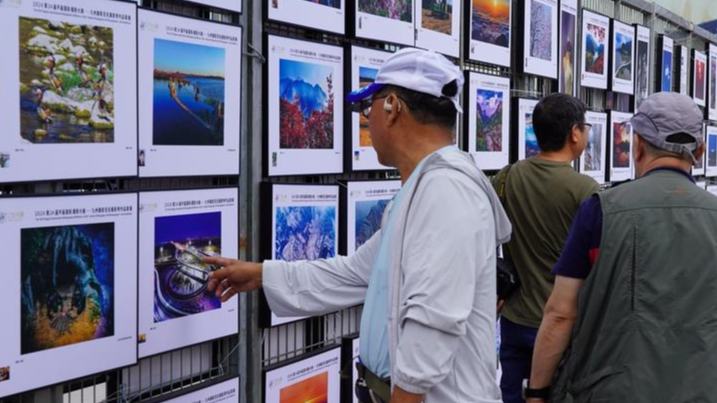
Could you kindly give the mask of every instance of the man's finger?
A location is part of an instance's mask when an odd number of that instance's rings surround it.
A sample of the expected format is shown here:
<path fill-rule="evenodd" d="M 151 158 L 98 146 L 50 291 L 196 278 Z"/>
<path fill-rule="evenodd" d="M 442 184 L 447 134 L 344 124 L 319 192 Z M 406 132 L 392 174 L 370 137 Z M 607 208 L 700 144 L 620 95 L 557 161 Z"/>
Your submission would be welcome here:
<path fill-rule="evenodd" d="M 217 280 L 215 295 L 219 298 L 225 290 L 230 287 L 228 280 L 224 279 L 225 280 Z"/>
<path fill-rule="evenodd" d="M 215 280 L 219 282 L 220 282 L 225 279 L 228 278 L 231 273 L 228 267 L 223 267 L 215 271 L 209 273 L 209 277 L 210 281 Z"/>
<path fill-rule="evenodd" d="M 222 303 L 226 302 L 238 293 L 236 289 L 232 287 L 228 287 L 225 292 L 221 295 L 221 299 Z"/>
<path fill-rule="evenodd" d="M 216 279 L 211 276 L 211 274 L 210 273 L 210 278 L 208 282 L 207 283 L 207 290 L 211 292 L 212 291 L 214 291 L 215 287 L 219 284 L 219 280 Z"/>
<path fill-rule="evenodd" d="M 222 267 L 228 266 L 236 262 L 236 260 L 219 256 L 208 256 L 202 258 L 202 261 L 207 264 L 211 264 L 215 265 L 224 266 Z"/>

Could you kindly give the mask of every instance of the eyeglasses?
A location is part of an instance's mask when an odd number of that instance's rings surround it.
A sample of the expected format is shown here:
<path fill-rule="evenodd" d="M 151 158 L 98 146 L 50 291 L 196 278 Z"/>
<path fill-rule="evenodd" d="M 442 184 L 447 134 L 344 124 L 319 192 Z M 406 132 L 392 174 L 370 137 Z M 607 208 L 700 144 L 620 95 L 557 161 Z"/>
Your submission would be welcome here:
<path fill-rule="evenodd" d="M 582 128 L 587 128 L 588 132 L 593 126 L 593 125 L 589 123 L 581 123 L 580 126 L 584 127 Z"/>
<path fill-rule="evenodd" d="M 368 119 L 371 109 L 373 102 L 377 100 L 386 98 L 389 96 L 382 96 L 380 97 L 375 97 L 369 98 L 362 100 L 358 103 L 358 112 L 360 112 L 362 116 L 363 116 Z"/>

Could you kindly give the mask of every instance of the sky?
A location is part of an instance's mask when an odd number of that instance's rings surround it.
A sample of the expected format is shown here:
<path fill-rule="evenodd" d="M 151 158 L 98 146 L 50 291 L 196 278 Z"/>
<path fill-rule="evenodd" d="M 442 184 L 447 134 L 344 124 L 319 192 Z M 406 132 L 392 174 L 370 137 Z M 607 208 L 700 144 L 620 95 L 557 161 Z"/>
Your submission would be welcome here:
<path fill-rule="evenodd" d="M 301 79 L 306 82 L 312 84 L 319 84 L 324 91 L 327 91 L 326 77 L 330 75 L 333 71 L 332 67 L 322 65 L 313 63 L 290 60 L 284 59 L 280 59 L 280 79 L 286 78 L 290 78 L 294 80 Z"/>
<path fill-rule="evenodd" d="M 225 50 L 221 48 L 160 39 L 155 39 L 154 59 L 155 63 L 155 69 L 171 72 L 178 71 L 187 74 L 207 75 L 224 77 L 225 59 Z"/>
<path fill-rule="evenodd" d="M 158 245 L 171 241 L 182 241 L 188 238 L 215 237 L 221 237 L 221 212 L 208 212 L 210 213 L 187 214 L 183 215 L 159 217 L 155 217 L 155 244 Z"/>

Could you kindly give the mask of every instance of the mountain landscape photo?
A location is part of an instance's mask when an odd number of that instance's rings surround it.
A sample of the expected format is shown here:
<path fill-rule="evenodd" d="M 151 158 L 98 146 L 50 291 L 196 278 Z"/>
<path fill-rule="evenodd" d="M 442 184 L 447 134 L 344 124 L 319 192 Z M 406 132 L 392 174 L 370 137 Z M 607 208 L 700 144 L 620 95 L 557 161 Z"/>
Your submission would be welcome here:
<path fill-rule="evenodd" d="M 503 92 L 499 91 L 495 91 L 478 89 L 476 97 L 477 110 L 476 123 L 476 151 L 498 152 L 502 150 Z"/>
<path fill-rule="evenodd" d="M 471 27 L 471 39 L 478 41 L 492 44 L 498 46 L 508 48 L 510 41 L 510 0 L 472 0 Z"/>
<path fill-rule="evenodd" d="M 588 23 L 585 35 L 585 50 L 584 61 L 585 71 L 596 74 L 604 74 L 605 58 L 605 28 Z"/>

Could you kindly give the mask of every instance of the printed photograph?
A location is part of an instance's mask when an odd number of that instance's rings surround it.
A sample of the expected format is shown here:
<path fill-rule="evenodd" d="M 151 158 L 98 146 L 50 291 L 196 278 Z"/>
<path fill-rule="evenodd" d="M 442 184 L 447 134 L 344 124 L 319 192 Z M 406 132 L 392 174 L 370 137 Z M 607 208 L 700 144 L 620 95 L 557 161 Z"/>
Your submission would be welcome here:
<path fill-rule="evenodd" d="M 274 259 L 287 261 L 304 260 L 312 260 L 333 257 L 336 252 L 336 243 L 337 235 L 335 231 L 336 207 L 332 206 L 319 207 L 315 206 L 290 206 L 276 208 L 275 215 L 275 252 Z"/>
<path fill-rule="evenodd" d="M 696 74 L 695 81 L 696 86 L 695 91 L 695 97 L 704 101 L 705 97 L 705 82 L 706 78 L 705 66 L 706 68 L 705 62 L 699 60 L 695 60 L 696 66 L 695 71 L 696 69 L 695 76 Z"/>
<path fill-rule="evenodd" d="M 368 123 L 369 125 L 368 118 L 359 112 L 359 145 L 362 147 L 371 147 L 372 143 Z M 374 68 L 359 66 L 359 89 L 374 82 L 378 71 L 378 69 Z"/>
<path fill-rule="evenodd" d="M 19 17 L 20 124 L 21 137 L 32 143 L 114 143 L 114 97 L 113 32 L 111 28 L 87 25 L 78 25 L 46 19 Z"/>
<path fill-rule="evenodd" d="M 482 89 L 478 89 L 476 97 L 477 108 L 476 121 L 476 151 L 481 152 L 498 152 L 502 151 L 502 139 L 503 135 L 502 131 L 503 115 L 503 92 Z"/>
<path fill-rule="evenodd" d="M 552 7 L 538 0 L 531 0 L 530 31 L 530 56 L 536 58 L 543 60 L 550 61 L 552 57 L 552 40 L 553 34 L 551 20 Z"/>
<path fill-rule="evenodd" d="M 561 50 L 560 60 L 561 68 L 560 92 L 573 96 L 575 75 L 574 77 L 575 44 L 574 42 L 576 35 L 576 15 L 566 12 L 561 12 L 561 37 L 560 35 Z"/>
<path fill-rule="evenodd" d="M 628 130 L 626 130 L 626 123 L 622 122 L 618 123 L 616 121 L 613 125 L 613 168 L 630 168 L 630 158 L 631 136 Z"/>
<path fill-rule="evenodd" d="M 510 47 L 510 22 L 511 0 L 472 0 L 471 35 L 472 40 L 483 42 L 506 48 Z"/>
<path fill-rule="evenodd" d="M 602 124 L 595 123 L 592 127 L 589 133 L 588 141 L 583 155 L 585 171 L 597 171 L 601 170 L 602 162 L 602 144 L 601 140 Z"/>
<path fill-rule="evenodd" d="M 649 94 L 649 87 L 648 66 L 649 64 L 648 43 L 644 41 L 637 41 L 636 62 L 636 85 L 635 94 L 637 98 L 636 105 L 639 105 Z"/>
<path fill-rule="evenodd" d="M 712 167 L 717 167 L 717 135 L 710 134 L 708 137 L 708 144 L 707 149 L 708 147 L 707 158 L 707 166 Z"/>
<path fill-rule="evenodd" d="M 27 354 L 49 349 L 88 341 L 114 335 L 114 280 L 115 268 L 114 223 L 95 224 L 26 228 L 21 230 L 21 331 L 21 354 Z"/>
<path fill-rule="evenodd" d="M 709 86 L 710 90 L 709 95 L 710 93 L 709 102 L 709 108 L 713 109 L 717 108 L 717 59 L 710 57 L 710 81 Z"/>
<path fill-rule="evenodd" d="M 413 4 L 412 0 L 358 0 L 358 11 L 378 16 L 409 23 L 413 21 Z"/>
<path fill-rule="evenodd" d="M 585 53 L 583 62 L 585 67 L 585 71 L 596 74 L 604 74 L 605 70 L 606 48 L 606 31 L 605 27 L 587 23 L 587 28 L 584 34 L 585 38 Z"/>
<path fill-rule="evenodd" d="M 341 8 L 341 0 L 305 0 L 305 1 L 325 6 L 334 8 L 339 9 Z"/>
<path fill-rule="evenodd" d="M 323 372 L 306 379 L 285 387 L 280 390 L 279 403 L 328 403 L 328 372 Z"/>
<path fill-rule="evenodd" d="M 224 144 L 225 83 L 225 50 L 222 48 L 155 38 L 154 43 L 153 99 L 153 145 L 219 146 Z"/>
<path fill-rule="evenodd" d="M 615 70 L 614 74 L 615 78 L 625 80 L 632 80 L 633 38 L 634 37 L 617 32 L 615 36 Z"/>
<path fill-rule="evenodd" d="M 280 100 L 280 149 L 333 149 L 334 120 L 333 67 L 307 62 L 281 59 L 279 68 L 280 72 L 279 94 Z"/>
<path fill-rule="evenodd" d="M 537 138 L 534 131 L 532 119 L 532 113 L 527 113 L 524 118 L 525 120 L 525 159 L 538 155 L 540 151 L 538 143 Z"/>
<path fill-rule="evenodd" d="M 9 380 L 10 378 L 10 367 L 4 366 L 6 367 L 0 367 L 0 382 Z"/>
<path fill-rule="evenodd" d="M 380 229 L 381 223 L 385 209 L 389 202 L 389 200 L 370 200 L 368 201 L 359 201 L 355 203 L 355 249 L 358 249 L 363 244 Z"/>
<path fill-rule="evenodd" d="M 202 262 L 202 258 L 209 256 L 217 256 L 221 254 L 221 212 L 202 213 L 159 217 L 155 217 L 154 246 L 154 323 L 186 316 L 221 308 L 221 301 L 214 293 L 207 290 L 207 285 L 210 273 L 219 268 Z"/>
<path fill-rule="evenodd" d="M 452 17 L 453 9 L 452 4 L 453 0 L 422 0 L 422 28 L 430 30 L 448 35 L 452 35 Z"/>
<path fill-rule="evenodd" d="M 672 90 L 672 73 L 673 67 L 672 62 L 673 56 L 672 52 L 668 52 L 662 51 L 662 69 L 661 90 L 664 92 L 668 92 Z"/>

